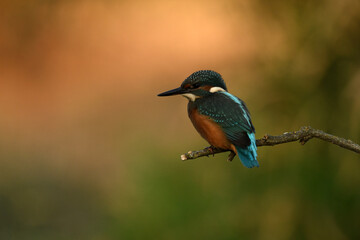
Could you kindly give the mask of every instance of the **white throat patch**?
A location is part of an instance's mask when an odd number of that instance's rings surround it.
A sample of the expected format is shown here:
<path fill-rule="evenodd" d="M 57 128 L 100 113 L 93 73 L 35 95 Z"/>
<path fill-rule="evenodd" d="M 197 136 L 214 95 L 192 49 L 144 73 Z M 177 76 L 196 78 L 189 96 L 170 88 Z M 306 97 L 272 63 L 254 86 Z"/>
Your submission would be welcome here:
<path fill-rule="evenodd" d="M 210 88 L 209 92 L 213 93 L 218 92 L 225 92 L 225 90 L 223 88 L 219 87 L 213 87 L 211 88 Z"/>
<path fill-rule="evenodd" d="M 183 96 L 190 100 L 191 101 L 195 101 L 197 97 L 198 99 L 199 97 L 191 93 L 186 93 L 181 95 Z"/>

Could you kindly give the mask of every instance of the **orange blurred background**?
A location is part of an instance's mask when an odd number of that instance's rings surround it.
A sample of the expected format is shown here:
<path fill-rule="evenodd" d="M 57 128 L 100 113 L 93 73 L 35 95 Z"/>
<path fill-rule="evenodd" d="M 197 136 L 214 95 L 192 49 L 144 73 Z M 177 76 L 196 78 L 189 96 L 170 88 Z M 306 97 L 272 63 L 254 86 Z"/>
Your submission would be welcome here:
<path fill-rule="evenodd" d="M 295 143 L 268 148 L 258 148 L 260 169 L 245 169 L 238 160 L 227 164 L 225 154 L 184 162 L 180 162 L 180 155 L 189 150 L 201 149 L 208 145 L 195 131 L 187 117 L 185 98 L 157 98 L 158 93 L 177 87 L 192 72 L 202 69 L 212 69 L 222 74 L 231 92 L 244 100 L 250 109 L 258 138 L 267 133 L 275 135 L 309 125 L 360 143 L 360 50 L 360 3 L 354 0 L 313 2 L 307 1 L 218 1 L 113 1 L 81 0 L 77 1 L 16 0 L 0 2 L 0 210 L 0 239 L 295 239 L 356 239 L 360 237 L 360 164 L 358 155 L 330 144 L 313 139 L 303 147 Z"/>

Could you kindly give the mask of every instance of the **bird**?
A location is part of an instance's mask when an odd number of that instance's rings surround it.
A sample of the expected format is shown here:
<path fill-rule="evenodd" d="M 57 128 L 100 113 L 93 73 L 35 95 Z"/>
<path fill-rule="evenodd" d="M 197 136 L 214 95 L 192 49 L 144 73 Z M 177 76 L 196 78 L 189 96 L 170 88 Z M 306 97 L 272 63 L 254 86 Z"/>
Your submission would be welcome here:
<path fill-rule="evenodd" d="M 257 159 L 257 149 L 255 135 L 255 129 L 252 123 L 249 110 L 242 100 L 228 92 L 225 82 L 220 74 L 211 70 L 201 70 L 193 73 L 184 80 L 180 87 L 158 94 L 161 97 L 166 96 L 181 95 L 188 99 L 188 115 L 197 132 L 211 145 L 210 149 L 219 148 L 217 149 L 229 150 L 238 155 L 243 165 L 248 168 L 259 167 Z"/>

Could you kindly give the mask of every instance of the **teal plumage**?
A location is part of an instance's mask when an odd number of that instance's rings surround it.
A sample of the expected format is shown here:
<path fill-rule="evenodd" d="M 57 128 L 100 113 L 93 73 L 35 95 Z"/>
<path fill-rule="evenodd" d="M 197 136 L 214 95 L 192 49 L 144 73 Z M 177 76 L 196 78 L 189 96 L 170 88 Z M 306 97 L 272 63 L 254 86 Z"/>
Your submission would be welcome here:
<path fill-rule="evenodd" d="M 234 144 L 242 162 L 248 168 L 259 166 L 257 159 L 257 150 L 255 136 L 255 129 L 252 123 L 248 109 L 243 101 L 227 92 L 217 92 L 202 98 L 198 99 L 195 103 L 200 114 L 207 116 L 220 125 L 226 136 L 231 143 Z"/>

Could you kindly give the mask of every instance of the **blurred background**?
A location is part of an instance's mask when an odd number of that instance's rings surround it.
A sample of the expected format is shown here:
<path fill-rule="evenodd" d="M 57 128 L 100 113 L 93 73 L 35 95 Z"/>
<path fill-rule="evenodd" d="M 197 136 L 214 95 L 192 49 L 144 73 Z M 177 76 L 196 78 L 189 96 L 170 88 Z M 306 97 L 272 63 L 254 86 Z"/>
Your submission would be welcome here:
<path fill-rule="evenodd" d="M 158 93 L 177 87 L 192 72 L 202 69 L 212 69 L 222 74 L 231 92 L 245 101 L 250 109 L 258 138 L 266 134 L 276 135 L 308 125 L 360 143 L 360 2 L 356 0 L 289 1 L 229 0 L 172 1 L 158 0 L 143 1 L 87 0 L 72 1 L 64 0 L 0 1 L 0 239 L 278 239 L 360 239 L 360 155 L 314 138 L 304 146 L 294 143 L 258 148 L 259 169 L 245 169 L 238 159 L 228 164 L 226 153 L 181 163 L 180 155 L 190 150 L 201 149 L 209 145 L 196 133 L 188 118 L 186 108 L 187 100 L 181 97 L 157 98 Z"/>

